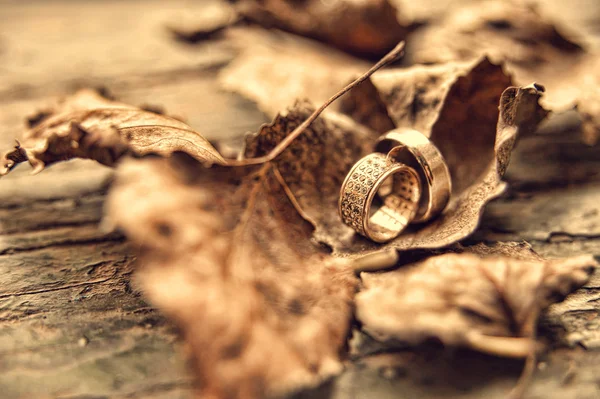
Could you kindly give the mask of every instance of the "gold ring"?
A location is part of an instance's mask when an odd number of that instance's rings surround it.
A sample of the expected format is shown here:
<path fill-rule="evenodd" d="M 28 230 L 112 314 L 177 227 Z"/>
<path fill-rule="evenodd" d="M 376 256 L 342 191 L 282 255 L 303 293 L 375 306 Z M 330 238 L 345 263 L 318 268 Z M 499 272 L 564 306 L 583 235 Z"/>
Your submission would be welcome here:
<path fill-rule="evenodd" d="M 413 222 L 426 222 L 442 212 L 448 203 L 451 193 L 451 177 L 446 163 L 441 153 L 427 137 L 415 130 L 403 128 L 393 130 L 380 137 L 374 150 L 388 155 L 398 162 L 408 165 L 416 170 L 423 185 L 421 197 L 418 210 Z"/>
<path fill-rule="evenodd" d="M 382 243 L 397 237 L 414 218 L 417 212 L 421 195 L 421 184 L 419 176 L 415 170 L 404 164 L 397 162 L 381 153 L 371 153 L 358 161 L 352 168 L 346 177 L 341 188 L 338 209 L 343 222 L 360 234 L 376 242 Z"/>

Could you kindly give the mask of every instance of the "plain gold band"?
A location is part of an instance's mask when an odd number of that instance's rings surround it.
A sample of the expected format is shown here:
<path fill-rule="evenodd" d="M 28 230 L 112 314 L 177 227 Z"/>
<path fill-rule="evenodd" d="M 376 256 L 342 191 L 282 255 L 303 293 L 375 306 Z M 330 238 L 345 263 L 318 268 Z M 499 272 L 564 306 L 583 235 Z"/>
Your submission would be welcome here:
<path fill-rule="evenodd" d="M 414 218 L 417 212 L 421 191 L 421 184 L 419 176 L 415 170 L 380 153 L 372 153 L 362 158 L 355 164 L 346 177 L 341 188 L 339 204 L 339 212 L 343 222 L 360 234 L 376 242 L 386 242 L 398 236 Z M 373 211 L 373 202 L 376 198 L 381 201 L 381 206 Z"/>
<path fill-rule="evenodd" d="M 442 212 L 449 201 L 452 189 L 450 173 L 446 163 L 441 153 L 427 137 L 415 130 L 404 128 L 400 128 L 391 131 L 380 137 L 374 150 L 388 155 L 398 162 L 403 163 L 415 169 L 418 173 L 423 186 L 419 208 L 413 222 L 426 222 Z"/>

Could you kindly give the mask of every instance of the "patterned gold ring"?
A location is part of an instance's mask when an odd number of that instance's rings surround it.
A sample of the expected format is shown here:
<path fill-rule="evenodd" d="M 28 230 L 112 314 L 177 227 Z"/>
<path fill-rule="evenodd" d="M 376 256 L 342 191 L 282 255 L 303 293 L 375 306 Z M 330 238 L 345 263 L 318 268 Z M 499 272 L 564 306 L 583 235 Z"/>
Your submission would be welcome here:
<path fill-rule="evenodd" d="M 380 137 L 374 151 L 386 154 L 398 162 L 403 163 L 415 169 L 419 175 L 423 185 L 419 208 L 413 222 L 426 222 L 442 212 L 448 203 L 451 195 L 452 188 L 450 172 L 441 153 L 429 139 L 421 133 L 415 130 L 404 128 L 400 128 L 391 131 Z"/>
<path fill-rule="evenodd" d="M 358 161 L 349 172 L 342 185 L 341 189 L 338 209 L 343 222 L 360 234 L 376 242 L 385 242 L 397 237 L 414 218 L 416 214 L 421 194 L 421 184 L 419 176 L 415 170 L 380 153 L 371 153 Z"/>

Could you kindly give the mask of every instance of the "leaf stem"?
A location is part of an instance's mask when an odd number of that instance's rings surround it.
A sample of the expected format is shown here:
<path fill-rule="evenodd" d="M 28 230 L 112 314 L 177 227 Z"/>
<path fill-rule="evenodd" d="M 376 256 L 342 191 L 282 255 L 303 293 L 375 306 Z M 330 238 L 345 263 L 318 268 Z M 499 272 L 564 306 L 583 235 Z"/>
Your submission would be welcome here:
<path fill-rule="evenodd" d="M 397 46 L 386 55 L 366 72 L 334 95 L 316 110 L 301 124 L 297 127 L 287 136 L 272 150 L 267 154 L 263 156 L 252 158 L 237 160 L 231 159 L 226 161 L 226 166 L 244 166 L 261 164 L 272 161 L 278 156 L 299 136 L 315 121 L 326 108 L 339 98 L 370 77 L 375 72 L 384 66 L 392 62 L 400 57 L 404 48 L 404 42 L 400 42 Z"/>
<path fill-rule="evenodd" d="M 314 227 L 318 224 L 313 220 L 307 212 L 305 212 L 291 189 L 287 184 L 283 176 L 275 164 L 273 166 L 272 170 L 275 177 L 284 191 L 289 200 L 292 204 L 301 217 L 309 223 Z"/>

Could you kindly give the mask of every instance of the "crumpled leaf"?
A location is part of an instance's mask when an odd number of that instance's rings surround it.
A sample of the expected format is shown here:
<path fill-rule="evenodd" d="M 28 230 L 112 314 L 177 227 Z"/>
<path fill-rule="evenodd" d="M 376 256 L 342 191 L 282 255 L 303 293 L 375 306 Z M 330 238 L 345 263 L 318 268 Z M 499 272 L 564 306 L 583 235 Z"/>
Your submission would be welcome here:
<path fill-rule="evenodd" d="M 481 244 L 463 249 L 463 253 L 453 253 L 436 256 L 392 271 L 380 273 L 362 273 L 363 288 L 356 296 L 357 316 L 366 332 L 379 340 L 395 339 L 411 344 L 417 344 L 431 338 L 436 338 L 446 345 L 465 346 L 488 353 L 504 356 L 525 357 L 530 353 L 534 339 L 534 331 L 540 312 L 551 304 L 559 301 L 586 282 L 597 265 L 592 256 L 581 256 L 565 259 L 545 260 L 533 252 L 528 244 L 503 243 L 490 247 Z"/>
<path fill-rule="evenodd" d="M 600 136 L 600 72 L 600 56 L 596 50 L 585 47 L 585 38 L 573 33 L 567 28 L 545 18 L 536 7 L 521 2 L 491 0 L 455 8 L 440 23 L 427 26 L 413 36 L 405 58 L 411 63 L 443 63 L 451 61 L 468 60 L 486 55 L 496 62 L 503 61 L 514 75 L 516 84 L 524 84 L 534 80 L 543 84 L 549 90 L 543 101 L 544 106 L 560 113 L 576 106 L 582 117 L 583 140 L 589 144 L 595 144 Z"/>
<path fill-rule="evenodd" d="M 275 34 L 263 30 L 247 28 L 231 28 L 227 33 L 229 41 L 235 43 L 239 53 L 234 60 L 220 71 L 219 80 L 224 89 L 241 94 L 255 102 L 261 111 L 274 118 L 281 110 L 291 106 L 299 99 L 307 99 L 316 104 L 321 104 L 352 79 L 369 68 L 369 64 L 320 43 L 281 32 Z"/>
<path fill-rule="evenodd" d="M 504 88 L 510 84 L 510 79 L 503 71 L 501 66 L 492 64 L 485 58 L 472 63 L 455 63 L 432 66 L 417 66 L 405 69 L 382 71 L 365 83 L 365 88 L 349 93 L 349 98 L 342 108 L 355 119 L 377 130 L 382 121 L 400 127 L 412 127 L 422 132 L 439 148 L 446 160 L 452 177 L 453 191 L 449 204 L 441 216 L 426 225 L 415 225 L 385 246 L 399 249 L 436 248 L 445 246 L 464 238 L 474 231 L 477 226 L 485 204 L 502 192 L 506 188 L 501 179 L 507 167 L 514 143 L 519 133 L 531 130 L 547 115 L 537 102 L 544 89 L 538 85 L 519 88 L 509 88 L 500 96 Z M 342 230 L 317 232 L 317 236 L 341 252 L 357 252 L 357 248 L 369 251 L 382 247 L 375 246 L 357 236 L 342 238 Z M 333 243 L 330 235 L 334 236 L 339 240 Z M 379 122 L 373 123 L 377 112 Z"/>
<path fill-rule="evenodd" d="M 239 13 L 247 19 L 267 27 L 273 27 L 326 42 L 345 51 L 365 56 L 376 57 L 382 56 L 404 39 L 408 29 L 397 22 L 397 9 L 386 0 L 333 0 L 329 1 L 313 0 L 298 1 L 292 0 L 233 0 Z"/>
<path fill-rule="evenodd" d="M 337 214 L 339 184 L 328 189 L 327 195 L 315 198 L 313 185 L 319 183 L 312 180 L 298 180 L 296 176 L 290 177 L 284 169 L 282 173 L 306 218 L 316 226 L 315 239 L 332 247 L 336 254 L 362 255 L 387 249 L 439 248 L 456 242 L 472 233 L 477 226 L 485 204 L 500 194 L 506 188 L 501 179 L 507 167 L 511 151 L 518 133 L 532 130 L 547 114 L 537 103 L 543 88 L 537 85 L 521 89 L 513 88 L 506 91 L 501 100 L 501 92 L 511 83 L 501 67 L 483 59 L 475 62 L 446 64 L 435 66 L 420 66 L 379 72 L 347 95 L 341 108 L 352 117 L 372 129 L 364 151 L 371 152 L 377 135 L 397 126 L 415 128 L 431 138 L 445 156 L 453 179 L 453 191 L 450 203 L 442 216 L 427 224 L 412 226 L 396 239 L 382 247 L 363 238 L 341 223 Z M 272 148 L 306 117 L 286 121 L 287 126 L 274 128 L 280 133 L 268 136 L 272 143 L 264 148 Z M 340 153 L 333 141 L 324 147 L 316 147 L 312 153 L 326 152 L 332 158 Z M 319 178 L 324 181 L 330 168 L 326 166 Z M 267 152 L 245 154 L 250 157 L 263 155 Z M 340 169 L 333 168 L 338 176 Z M 329 112 L 329 118 L 337 115 Z M 352 163 L 360 158 L 351 158 Z M 499 102 L 502 113 L 498 113 Z M 294 165 L 293 157 L 289 162 Z"/>
<path fill-rule="evenodd" d="M 208 169 L 181 152 L 168 159 L 150 158 L 125 161 L 119 169 L 106 206 L 109 220 L 121 228 L 130 239 L 141 246 L 138 278 L 152 302 L 178 323 L 189 346 L 202 397 L 217 398 L 237 397 L 256 398 L 281 394 L 317 384 L 341 370 L 340 355 L 348 334 L 352 316 L 352 300 L 357 280 L 348 260 L 333 258 L 327 249 L 310 238 L 314 228 L 298 207 L 298 199 L 318 207 L 322 198 L 333 198 L 353 160 L 366 151 L 370 132 L 353 124 L 344 116 L 334 120 L 327 117 L 319 119 L 275 161 L 252 167 L 232 167 L 214 166 Z M 305 104 L 299 104 L 293 110 L 261 129 L 260 133 L 247 138 L 246 157 L 265 152 L 313 111 Z M 303 187 L 306 191 L 296 191 L 297 198 L 291 195 L 291 188 Z"/>
<path fill-rule="evenodd" d="M 223 159 L 207 140 L 181 121 L 165 116 L 106 99 L 93 90 L 81 90 L 61 103 L 55 108 L 38 114 L 30 120 L 32 126 L 24 133 L 22 141 L 14 149 L 4 153 L 0 161 L 0 176 L 5 175 L 20 162 L 29 161 L 36 173 L 42 170 L 48 164 L 73 158 L 86 158 L 93 159 L 105 165 L 112 166 L 126 153 L 132 153 L 137 155 L 156 154 L 166 156 L 178 151 L 183 151 L 200 161 L 208 163 L 224 163 Z"/>
<path fill-rule="evenodd" d="M 378 130 L 382 134 L 396 127 L 409 127 L 419 131 L 429 137 L 442 133 L 436 123 L 443 123 L 442 117 L 459 118 L 455 113 L 463 114 L 460 121 L 452 121 L 457 125 L 464 122 L 468 126 L 461 126 L 461 130 L 466 130 L 464 136 L 474 136 L 478 126 L 495 125 L 497 118 L 497 107 L 501 92 L 511 84 L 511 77 L 504 72 L 501 65 L 492 63 L 486 57 L 475 61 L 463 62 L 453 62 L 430 66 L 414 66 L 409 68 L 385 70 L 378 73 L 342 99 L 342 110 L 361 123 Z M 477 113 L 471 117 L 466 116 L 468 107 L 457 105 L 466 101 Z M 383 129 L 377 127 L 371 120 L 375 118 L 383 120 L 388 120 Z M 458 134 L 461 132 L 447 132 L 446 134 Z"/>

